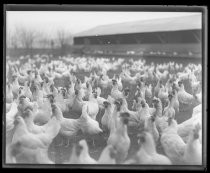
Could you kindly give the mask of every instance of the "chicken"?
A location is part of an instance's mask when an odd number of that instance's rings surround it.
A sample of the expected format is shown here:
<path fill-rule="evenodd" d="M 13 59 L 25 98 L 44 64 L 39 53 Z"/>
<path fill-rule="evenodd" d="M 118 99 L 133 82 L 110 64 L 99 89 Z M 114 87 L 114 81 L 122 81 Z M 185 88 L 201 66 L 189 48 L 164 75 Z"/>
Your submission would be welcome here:
<path fill-rule="evenodd" d="M 114 149 L 112 145 L 107 145 L 103 150 L 101 154 L 100 155 L 99 159 L 98 160 L 98 164 L 116 164 L 116 159 L 115 161 L 116 154 L 117 154 L 115 149 Z"/>
<path fill-rule="evenodd" d="M 32 102 L 30 102 L 30 101 L 27 97 L 23 95 L 19 95 L 17 99 L 18 103 L 19 102 L 18 106 L 18 110 L 21 112 L 23 112 L 24 111 L 26 107 L 31 106 L 32 106 Z"/>
<path fill-rule="evenodd" d="M 99 108 L 103 109 L 104 107 L 103 103 L 106 101 L 108 101 L 108 100 L 100 96 L 101 94 L 101 89 L 98 87 L 92 91 L 95 93 L 96 99 L 98 103 Z"/>
<path fill-rule="evenodd" d="M 20 87 L 17 76 L 15 75 L 12 77 L 13 79 L 11 86 L 12 84 L 11 88 L 12 86 L 12 91 L 14 98 L 18 98 L 17 97 L 19 90 Z"/>
<path fill-rule="evenodd" d="M 17 116 L 15 122 L 15 130 L 12 141 L 12 144 L 14 144 L 18 142 L 24 147 L 31 148 L 31 149 L 42 148 L 46 148 L 45 144 L 42 141 L 39 137 L 41 137 L 41 136 L 36 135 L 29 132 L 23 118 L 21 116 Z"/>
<path fill-rule="evenodd" d="M 168 95 L 169 102 L 167 108 L 166 106 L 163 112 L 163 116 L 175 118 L 175 111 L 173 107 L 175 99 L 173 95 L 171 94 Z"/>
<path fill-rule="evenodd" d="M 181 136 L 183 140 L 184 140 L 186 144 L 187 142 L 191 132 L 196 124 L 198 123 L 202 124 L 202 106 L 201 104 L 197 106 L 193 109 L 193 113 L 191 118 L 179 124 L 178 125 L 178 132 L 179 136 Z M 201 138 L 201 135 L 200 136 Z M 200 140 L 201 142 L 201 139 Z"/>
<path fill-rule="evenodd" d="M 53 85 L 55 84 L 51 84 L 50 86 L 50 90 L 54 97 L 58 96 L 59 92 L 58 89 Z M 63 88 L 62 92 L 64 90 Z M 63 92 L 62 94 L 64 95 Z"/>
<path fill-rule="evenodd" d="M 201 82 L 197 80 L 196 75 L 195 77 L 194 73 L 191 73 L 189 77 L 190 85 L 191 83 L 192 92 L 195 92 L 197 88 L 201 85 Z"/>
<path fill-rule="evenodd" d="M 163 130 L 167 127 L 168 127 L 167 119 L 168 119 L 167 117 L 162 115 L 162 104 L 160 99 L 155 97 L 154 97 L 152 101 L 154 105 L 155 111 L 153 115 L 154 117 L 155 115 L 155 123 L 159 133 L 161 134 Z"/>
<path fill-rule="evenodd" d="M 195 125 L 195 126 L 191 132 L 189 139 L 187 143 L 183 158 L 184 159 L 184 163 L 187 165 L 202 165 L 202 145 L 199 141 L 199 134 L 200 128 L 201 128 L 199 123 Z"/>
<path fill-rule="evenodd" d="M 102 132 L 102 130 L 99 126 L 99 123 L 95 120 L 89 116 L 88 111 L 89 106 L 86 104 L 84 104 L 82 108 L 82 113 L 79 120 L 80 124 L 80 127 L 83 133 L 86 134 L 97 134 L 101 132 Z"/>
<path fill-rule="evenodd" d="M 122 77 L 122 74 L 121 76 L 123 80 L 124 78 L 124 80 L 129 82 L 131 85 L 135 85 L 139 78 L 140 78 L 140 74 L 138 73 L 136 73 L 136 75 L 132 77 L 126 72 L 124 72 Z"/>
<path fill-rule="evenodd" d="M 153 139 L 151 134 L 150 133 L 145 131 L 139 135 L 139 142 L 141 146 L 139 150 L 136 155 L 135 159 L 137 162 L 137 164 L 154 165 L 170 165 L 172 164 L 169 158 L 161 154 L 157 153 L 155 143 Z"/>
<path fill-rule="evenodd" d="M 50 104 L 50 100 L 48 99 L 52 96 L 50 94 L 46 96 L 45 95 L 43 102 L 43 104 L 42 105 L 38 105 L 38 108 L 34 108 L 33 110 L 34 114 L 34 121 L 37 125 L 38 124 L 42 125 L 47 123 L 51 118 L 52 112 L 51 114 L 52 110 Z M 40 106 L 42 107 L 39 107 Z"/>
<path fill-rule="evenodd" d="M 74 83 L 70 80 L 69 86 L 67 86 L 67 99 L 71 98 L 75 96 Z"/>
<path fill-rule="evenodd" d="M 89 149 L 86 141 L 85 140 L 81 140 L 80 142 L 73 147 L 72 155 L 71 156 L 69 162 L 65 163 L 68 164 L 97 164 L 97 161 L 90 156 L 89 153 Z"/>
<path fill-rule="evenodd" d="M 101 122 L 102 126 L 104 129 L 108 129 L 110 132 L 111 128 L 111 123 L 112 115 L 114 107 L 112 104 L 107 101 L 106 101 L 102 104 L 104 104 L 105 111 L 102 117 Z"/>
<path fill-rule="evenodd" d="M 192 95 L 185 91 L 184 86 L 184 85 L 180 80 L 178 83 L 179 87 L 178 92 L 178 98 L 179 102 L 183 103 L 184 104 L 189 104 L 187 105 L 191 104 L 193 104 L 191 103 L 195 100 L 194 99 L 193 95 Z"/>
<path fill-rule="evenodd" d="M 83 101 L 85 102 L 83 103 L 88 105 L 88 115 L 95 120 L 96 120 L 96 117 L 99 111 L 99 107 L 98 102 L 96 98 L 97 98 L 97 94 L 95 93 L 91 93 L 89 96 L 88 101 Z"/>
<path fill-rule="evenodd" d="M 21 84 L 24 84 L 27 80 L 28 82 L 29 76 L 31 73 L 30 69 L 28 72 L 27 70 L 27 73 L 23 75 L 20 74 L 18 70 L 17 73 L 18 82 Z"/>
<path fill-rule="evenodd" d="M 152 134 L 153 139 L 155 143 L 157 143 L 159 139 L 160 136 L 158 131 L 156 127 L 155 120 L 155 116 L 151 116 L 147 118 L 145 122 L 144 129 L 145 129 L 151 134 Z"/>
<path fill-rule="evenodd" d="M 24 87 L 23 92 L 25 96 L 31 100 L 32 100 L 32 93 L 30 89 L 30 82 L 26 81 L 24 85 Z"/>
<path fill-rule="evenodd" d="M 7 114 L 10 110 L 12 103 L 6 103 L 6 112 Z"/>
<path fill-rule="evenodd" d="M 173 80 L 174 80 L 171 74 L 169 74 L 169 78 L 166 83 L 165 86 L 166 90 L 170 93 L 172 92 Z"/>
<path fill-rule="evenodd" d="M 28 131 L 35 134 L 44 133 L 46 133 L 50 127 L 55 127 L 55 128 L 60 125 L 60 124 L 59 120 L 60 121 L 58 116 L 53 114 L 52 117 L 47 123 L 42 126 L 41 126 L 34 124 L 33 120 L 34 116 L 34 115 L 32 111 L 34 111 L 30 108 L 32 107 L 26 107 L 24 111 L 22 116 L 24 116 L 24 118 Z"/>
<path fill-rule="evenodd" d="M 158 79 L 158 81 L 154 89 L 154 94 L 157 98 L 159 93 L 160 87 L 162 85 L 162 81 Z"/>
<path fill-rule="evenodd" d="M 48 149 L 43 149 L 39 148 L 35 149 L 31 149 L 23 146 L 22 143 L 18 142 L 10 146 L 9 151 L 9 157 L 11 158 L 7 158 L 7 163 L 14 163 L 31 164 L 54 164 L 48 157 Z"/>
<path fill-rule="evenodd" d="M 151 115 L 149 110 L 149 106 L 148 105 L 144 99 L 142 99 L 140 103 L 142 108 L 139 112 L 139 120 L 143 122 L 144 122 L 144 125 L 147 118 L 148 119 Z"/>
<path fill-rule="evenodd" d="M 43 81 L 38 70 L 36 70 L 35 73 L 35 77 L 34 82 L 37 84 L 43 82 Z"/>
<path fill-rule="evenodd" d="M 166 88 L 162 85 L 160 85 L 160 88 L 158 94 L 158 99 L 159 97 L 163 105 L 164 106 L 167 101 L 168 97 L 168 92 L 167 88 Z"/>
<path fill-rule="evenodd" d="M 72 102 L 73 102 L 71 107 L 70 107 L 72 111 L 79 115 L 81 115 L 82 111 L 82 107 L 84 104 L 83 100 L 82 99 L 82 91 L 80 90 L 75 90 L 75 95 Z"/>
<path fill-rule="evenodd" d="M 140 117 L 140 110 L 136 111 L 137 112 L 129 110 L 128 107 L 128 106 L 125 96 L 124 97 L 122 100 L 121 112 L 125 112 L 129 113 L 130 117 L 129 115 L 129 121 L 128 126 L 138 127 L 137 126 L 139 125 Z M 128 98 L 128 95 L 127 96 Z"/>
<path fill-rule="evenodd" d="M 43 99 L 44 95 L 44 93 L 41 86 L 43 84 L 35 84 L 32 80 L 31 92 L 32 90 L 32 100 L 38 102 L 36 103 L 40 106 L 38 107 L 42 107 L 43 103 L 44 99 L 43 101 L 44 97 Z"/>
<path fill-rule="evenodd" d="M 150 100 L 152 97 L 152 85 L 150 84 L 149 86 L 146 82 L 145 87 L 145 98 L 146 100 Z"/>
<path fill-rule="evenodd" d="M 8 83 L 6 86 L 6 103 L 12 103 L 13 101 L 14 96 L 13 96 L 11 84 Z"/>
<path fill-rule="evenodd" d="M 163 73 L 160 72 L 158 68 L 156 68 L 156 74 L 160 80 L 165 80 L 168 76 L 169 72 L 166 70 L 165 69 Z"/>
<path fill-rule="evenodd" d="M 139 82 L 137 86 L 137 90 L 135 94 L 136 97 L 142 97 L 140 98 L 145 99 L 146 87 L 145 89 L 144 84 L 141 83 L 143 82 Z"/>
<path fill-rule="evenodd" d="M 55 119 L 51 121 L 50 122 L 49 124 L 45 126 L 45 131 L 40 133 L 35 134 L 30 132 L 24 120 L 21 116 L 18 116 L 16 119 L 17 125 L 12 141 L 12 143 L 17 143 L 15 142 L 20 141 L 23 145 L 24 146 L 34 149 L 38 147 L 45 148 L 49 146 L 54 138 L 56 137 L 60 130 L 60 123 L 58 123 L 57 117 L 52 117 Z M 30 113 L 30 109 L 26 109 L 24 113 L 24 114 L 28 114 Z M 23 116 L 27 116 L 29 115 L 25 115 Z"/>
<path fill-rule="evenodd" d="M 172 94 L 174 95 L 173 108 L 175 109 L 176 113 L 179 113 L 179 103 L 177 91 L 174 89 L 172 89 Z"/>
<path fill-rule="evenodd" d="M 112 80 L 113 87 L 112 88 L 111 93 L 111 97 L 115 98 L 113 99 L 118 99 L 123 98 L 123 94 L 120 90 L 119 92 L 117 81 L 116 80 Z"/>
<path fill-rule="evenodd" d="M 63 88 L 62 88 L 58 90 L 58 93 L 55 97 L 55 101 L 56 103 L 60 108 L 63 113 L 65 112 L 69 112 L 69 108 L 67 104 L 67 100 L 65 99 L 64 99 L 66 92 L 67 91 Z"/>
<path fill-rule="evenodd" d="M 109 88 L 110 84 L 111 84 L 111 80 L 109 79 L 103 79 L 105 78 L 104 75 L 101 75 L 98 81 L 99 86 L 104 90 L 108 88 Z"/>
<path fill-rule="evenodd" d="M 54 116 L 58 117 L 59 123 L 61 128 L 60 129 L 59 134 L 60 134 L 68 139 L 67 143 L 65 147 L 68 147 L 69 145 L 69 139 L 71 139 L 76 136 L 76 135 L 80 129 L 80 121 L 81 120 L 77 119 L 64 118 L 61 110 L 59 106 L 55 103 L 54 103 L 50 106 L 52 107 L 52 111 L 53 115 L 56 115 Z M 62 141 L 60 145 L 64 144 L 63 143 L 63 141 Z"/>
<path fill-rule="evenodd" d="M 14 126 L 15 128 L 14 124 L 15 118 L 18 113 L 17 105 L 17 103 L 18 105 L 17 100 L 16 100 L 12 102 L 10 111 L 7 113 L 6 114 L 6 145 L 10 144 L 12 140 L 12 138 L 14 131 Z"/>
<path fill-rule="evenodd" d="M 112 145 L 116 150 L 116 163 L 122 163 L 126 159 L 128 152 L 128 151 L 130 147 L 130 139 L 127 133 L 127 126 L 129 119 L 128 121 L 129 114 L 127 113 L 121 113 L 120 116 L 120 120 L 117 124 L 113 130 L 111 130 L 110 135 L 107 142 L 108 145 Z M 114 116 L 116 116 L 115 114 Z"/>
<path fill-rule="evenodd" d="M 162 133 L 160 140 L 161 144 L 166 155 L 171 160 L 173 164 L 183 164 L 183 156 L 186 148 L 186 144 L 185 143 L 179 135 L 178 136 L 177 129 L 177 123 L 174 119 L 170 118 L 168 118 L 168 122 L 169 124 L 167 128 L 166 127 Z"/>
<path fill-rule="evenodd" d="M 91 93 L 92 95 L 93 90 L 91 84 L 88 82 L 86 82 L 86 86 L 85 95 L 84 97 L 88 99 L 90 95 Z"/>
<path fill-rule="evenodd" d="M 180 80 L 184 80 L 188 79 L 190 74 L 188 73 L 190 72 L 178 72 L 177 75 L 179 79 Z"/>
<path fill-rule="evenodd" d="M 51 85 L 48 78 L 44 78 L 43 82 L 44 80 L 43 84 L 43 88 L 44 96 L 50 94 L 51 94 L 50 89 L 50 85 Z"/>

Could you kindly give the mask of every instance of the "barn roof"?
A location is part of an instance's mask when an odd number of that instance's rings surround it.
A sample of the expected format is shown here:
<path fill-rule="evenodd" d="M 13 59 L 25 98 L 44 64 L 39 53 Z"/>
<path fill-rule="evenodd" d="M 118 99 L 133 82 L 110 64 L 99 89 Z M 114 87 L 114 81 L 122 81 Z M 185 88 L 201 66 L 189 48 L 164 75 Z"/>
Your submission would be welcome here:
<path fill-rule="evenodd" d="M 115 24 L 104 25 L 98 26 L 88 30 L 78 33 L 73 36 L 77 37 L 89 36 L 110 35 L 120 34 L 137 33 L 155 32 L 170 31 L 188 30 L 197 29 L 201 29 L 202 27 L 202 20 L 201 15 L 189 15 L 191 16 L 187 16 L 168 18 L 147 20 L 145 20 L 130 22 L 119 23 Z"/>

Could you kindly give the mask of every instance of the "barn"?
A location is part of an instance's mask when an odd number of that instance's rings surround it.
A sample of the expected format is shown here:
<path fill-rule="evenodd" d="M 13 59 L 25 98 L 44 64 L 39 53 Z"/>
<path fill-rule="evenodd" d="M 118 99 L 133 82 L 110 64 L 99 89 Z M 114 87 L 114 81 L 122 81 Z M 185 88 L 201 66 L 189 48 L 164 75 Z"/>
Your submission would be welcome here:
<path fill-rule="evenodd" d="M 202 40 L 202 20 L 201 15 L 191 15 L 191 16 L 157 19 L 139 21 L 104 25 L 98 26 L 89 30 L 75 34 L 74 39 L 74 46 L 82 49 L 85 54 L 98 55 L 102 54 L 103 55 L 128 55 L 159 56 L 182 57 L 201 58 L 202 50 L 201 46 Z"/>

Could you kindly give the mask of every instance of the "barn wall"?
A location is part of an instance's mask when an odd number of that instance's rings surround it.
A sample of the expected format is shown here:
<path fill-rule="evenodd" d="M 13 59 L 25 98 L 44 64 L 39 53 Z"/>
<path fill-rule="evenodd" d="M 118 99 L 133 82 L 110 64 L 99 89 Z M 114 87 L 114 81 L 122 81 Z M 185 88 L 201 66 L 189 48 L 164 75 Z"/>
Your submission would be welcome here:
<path fill-rule="evenodd" d="M 197 57 L 201 57 L 201 51 L 202 53 L 201 44 L 130 44 L 128 45 L 89 45 L 84 47 L 84 52 L 90 54 L 88 53 L 99 54 L 116 54 L 120 55 L 131 54 L 133 50 L 133 54 L 141 54 L 143 53 L 144 55 L 151 54 L 158 54 L 158 52 L 162 55 L 168 56 L 173 55 L 171 56 L 176 56 L 176 52 L 178 56 Z M 189 52 L 193 53 L 192 54 L 191 56 Z M 165 51 L 165 55 L 164 53 Z"/>
<path fill-rule="evenodd" d="M 93 45 L 100 44 L 98 45 L 111 44 L 140 44 L 138 43 L 146 44 L 151 43 L 149 44 L 156 43 L 169 43 L 167 44 L 174 43 L 172 44 L 181 43 L 200 43 L 201 41 L 201 30 L 187 30 L 183 31 L 174 31 L 162 32 L 142 33 L 123 34 L 115 35 L 107 35 L 95 36 L 79 37 L 75 37 L 74 40 L 74 45 Z"/>

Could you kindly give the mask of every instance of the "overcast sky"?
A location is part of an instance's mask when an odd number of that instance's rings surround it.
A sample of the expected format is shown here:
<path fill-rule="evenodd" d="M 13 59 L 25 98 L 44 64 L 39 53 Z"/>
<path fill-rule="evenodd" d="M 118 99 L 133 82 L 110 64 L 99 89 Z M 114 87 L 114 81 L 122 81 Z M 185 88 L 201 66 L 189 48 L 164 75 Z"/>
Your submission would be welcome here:
<path fill-rule="evenodd" d="M 34 29 L 46 33 L 50 34 L 51 36 L 55 35 L 56 31 L 60 29 L 66 30 L 73 34 L 89 29 L 96 26 L 101 25 L 131 21 L 144 20 L 159 18 L 166 18 L 180 16 L 184 16 L 198 14 L 202 13 L 180 12 L 80 12 L 76 12 L 48 11 L 10 11 L 6 13 L 6 21 L 7 29 L 12 30 L 17 26 L 20 27 L 25 27 L 29 29 Z"/>

